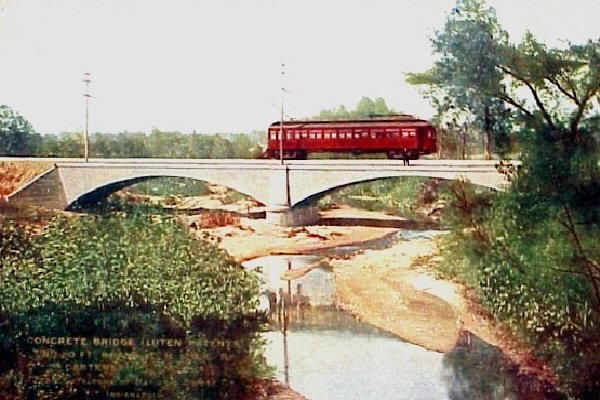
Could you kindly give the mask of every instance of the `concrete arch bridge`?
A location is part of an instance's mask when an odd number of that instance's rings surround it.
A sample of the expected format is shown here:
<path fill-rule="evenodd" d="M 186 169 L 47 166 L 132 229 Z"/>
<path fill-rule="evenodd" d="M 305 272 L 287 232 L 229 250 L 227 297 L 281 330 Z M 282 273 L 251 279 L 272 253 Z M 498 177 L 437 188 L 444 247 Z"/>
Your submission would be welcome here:
<path fill-rule="evenodd" d="M 51 161 L 54 167 L 12 195 L 8 201 L 34 204 L 57 209 L 67 209 L 75 203 L 93 202 L 131 184 L 153 177 L 185 177 L 225 186 L 252 197 L 265 206 L 267 217 L 274 222 L 286 225 L 302 225 L 309 217 L 301 212 L 308 199 L 342 186 L 383 178 L 408 176 L 421 177 L 431 177 L 450 180 L 459 179 L 500 191 L 508 185 L 507 175 L 499 172 L 497 167 L 498 161 L 460 160 L 417 160 L 409 166 L 404 166 L 393 160 L 321 160 L 287 161 L 282 164 L 276 160 L 237 160 L 121 159 L 91 159 L 87 163 L 80 159 L 10 159 L 5 161 Z"/>

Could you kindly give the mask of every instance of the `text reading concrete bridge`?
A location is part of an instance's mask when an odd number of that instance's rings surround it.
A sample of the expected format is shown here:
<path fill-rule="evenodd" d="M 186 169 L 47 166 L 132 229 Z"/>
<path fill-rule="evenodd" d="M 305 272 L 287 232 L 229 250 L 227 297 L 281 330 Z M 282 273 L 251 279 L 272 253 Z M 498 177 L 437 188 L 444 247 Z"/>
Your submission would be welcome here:
<path fill-rule="evenodd" d="M 391 177 L 411 176 L 416 177 L 432 177 L 451 180 L 462 179 L 472 183 L 499 190 L 508 184 L 506 175 L 499 173 L 496 167 L 497 161 L 460 160 L 418 160 L 407 166 L 399 165 L 398 161 L 382 160 L 321 160 L 287 161 L 283 164 L 276 160 L 231 160 L 127 159 L 92 159 L 87 163 L 80 159 L 18 159 L 10 158 L 3 161 L 50 161 L 55 167 L 11 196 L 10 201 L 36 204 L 52 208 L 67 209 L 76 202 L 84 204 L 94 202 L 107 195 L 134 183 L 153 177 L 186 177 L 225 186 L 252 197 L 266 207 L 268 218 L 280 224 L 303 224 L 302 219 L 309 217 L 306 211 L 311 199 L 336 188 L 360 182 Z"/>

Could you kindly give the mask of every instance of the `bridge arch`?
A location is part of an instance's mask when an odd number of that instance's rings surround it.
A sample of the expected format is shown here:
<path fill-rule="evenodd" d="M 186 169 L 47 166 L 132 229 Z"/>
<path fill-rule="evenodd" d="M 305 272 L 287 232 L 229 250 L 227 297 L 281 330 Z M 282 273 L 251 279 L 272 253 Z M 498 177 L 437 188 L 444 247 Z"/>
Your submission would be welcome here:
<path fill-rule="evenodd" d="M 211 182 L 193 177 L 176 175 L 164 175 L 142 175 L 135 177 L 109 182 L 101 186 L 95 187 L 92 188 L 73 199 L 67 204 L 66 210 L 75 210 L 84 207 L 97 204 L 97 203 L 120 190 L 135 184 L 159 178 L 184 178 L 206 183 L 211 184 L 224 186 L 230 190 L 234 190 L 242 194 L 255 199 L 249 194 L 243 193 L 236 189 L 220 183 Z M 256 199 L 255 200 L 259 203 L 264 205 L 265 204 Z"/>
<path fill-rule="evenodd" d="M 164 159 L 98 159 L 87 162 L 77 159 L 52 160 L 56 168 L 36 180 L 11 198 L 11 200 L 63 209 L 81 198 L 92 201 L 96 198 L 135 182 L 153 177 L 184 177 L 225 186 L 247 195 L 266 206 L 267 213 L 284 213 L 292 207 L 305 203 L 307 199 L 336 188 L 360 182 L 390 177 L 407 176 L 419 176 L 446 179 L 463 179 L 472 183 L 502 190 L 507 184 L 506 175 L 499 173 L 495 165 L 498 161 L 466 160 L 419 160 L 406 167 L 387 160 L 311 160 L 280 163 L 272 160 L 186 160 Z"/>
<path fill-rule="evenodd" d="M 219 165 L 201 166 L 183 164 L 167 165 L 156 163 L 151 163 L 145 166 L 120 164 L 114 165 L 90 165 L 86 166 L 65 164 L 58 166 L 57 170 L 65 193 L 66 207 L 71 207 L 77 201 L 91 202 L 125 187 L 138 182 L 160 177 L 169 177 L 188 178 L 213 184 L 221 185 L 251 197 L 261 204 L 269 204 L 269 197 L 264 188 L 269 186 L 270 175 L 268 170 L 257 170 L 248 177 L 237 168 L 219 168 Z"/>
<path fill-rule="evenodd" d="M 291 204 L 292 207 L 299 207 L 306 206 L 317 199 L 339 189 L 361 183 L 402 177 L 425 178 L 429 178 L 447 180 L 454 180 L 461 179 L 473 184 L 489 188 L 492 190 L 500 190 L 497 180 L 489 180 L 489 173 L 481 173 L 481 177 L 472 173 L 467 176 L 462 176 L 458 174 L 440 172 L 430 173 L 423 172 L 419 173 L 414 170 L 404 170 L 402 171 L 392 171 L 380 173 L 366 173 L 359 171 L 349 176 L 333 178 L 334 177 L 326 177 L 322 179 L 313 179 L 302 184 L 298 185 L 299 177 L 290 181 L 297 184 L 289 190 L 294 194 Z"/>

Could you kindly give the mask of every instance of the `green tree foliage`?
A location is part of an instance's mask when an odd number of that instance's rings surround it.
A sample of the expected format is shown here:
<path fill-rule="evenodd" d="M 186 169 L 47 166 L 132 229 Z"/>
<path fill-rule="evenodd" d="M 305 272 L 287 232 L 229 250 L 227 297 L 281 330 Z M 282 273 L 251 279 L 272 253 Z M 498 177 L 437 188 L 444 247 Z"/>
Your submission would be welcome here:
<path fill-rule="evenodd" d="M 354 110 L 347 110 L 345 106 L 341 105 L 335 109 L 330 109 L 322 110 L 315 119 L 324 120 L 338 120 L 356 118 L 369 118 L 374 116 L 389 115 L 396 114 L 396 111 L 388 107 L 383 98 L 379 97 L 373 100 L 368 97 L 362 97 Z"/>
<path fill-rule="evenodd" d="M 41 137 L 34 129 L 28 121 L 6 105 L 0 105 L 0 155 L 7 156 L 27 156 L 36 154 L 40 145 Z"/>
<path fill-rule="evenodd" d="M 63 132 L 57 135 L 43 135 L 39 151 L 39 155 L 45 157 L 56 157 L 79 158 L 84 157 L 84 147 L 83 134 L 81 133 L 67 132 Z"/>
<path fill-rule="evenodd" d="M 218 159 L 229 158 L 233 155 L 233 149 L 231 143 L 217 134 L 213 140 L 209 159 L 210 158 Z"/>
<path fill-rule="evenodd" d="M 502 61 L 502 47 L 507 44 L 508 35 L 499 26 L 494 10 L 486 7 L 484 0 L 459 0 L 449 17 L 442 31 L 438 32 L 432 40 L 433 52 L 440 56 L 432 68 L 424 73 L 408 74 L 407 79 L 409 83 L 427 86 L 426 93 L 435 107 L 442 122 L 450 129 L 467 124 L 484 134 L 486 158 L 490 158 L 492 150 L 492 137 L 495 143 L 495 151 L 503 155 L 508 149 L 507 133 L 509 129 L 506 106 L 494 94 L 503 92 L 502 73 L 496 68 Z"/>
<path fill-rule="evenodd" d="M 215 399 L 244 398 L 244 385 L 265 369 L 260 354 L 260 342 L 255 335 L 257 324 L 255 309 L 258 281 L 220 250 L 206 242 L 195 240 L 167 216 L 134 212 L 121 207 L 117 214 L 56 219 L 44 234 L 24 240 L 22 232 L 2 228 L 3 257 L 0 261 L 0 332 L 3 357 L 0 361 L 0 393 L 3 398 L 11 398 L 15 376 L 22 372 L 21 355 L 39 370 L 52 374 L 53 384 L 63 388 L 71 386 L 82 375 L 73 370 L 73 364 L 103 364 L 112 372 L 102 377 L 112 387 L 127 387 L 135 378 L 158 383 L 154 387 L 160 398 L 192 398 Z M 84 359 L 76 353 L 62 353 L 60 346 L 49 349 L 56 355 L 49 357 L 36 355 L 26 337 L 88 337 L 130 338 L 138 344 L 131 349 L 114 349 L 108 352 L 100 347 L 90 347 Z M 183 340 L 186 346 L 162 351 L 138 345 L 142 339 L 174 338 Z M 44 398 L 65 398 L 57 391 Z M 39 393 L 30 388 L 29 395 L 37 399 Z M 33 368 L 31 374 L 40 374 Z"/>
<path fill-rule="evenodd" d="M 446 28 L 434 41 L 434 46 L 447 66 L 436 63 L 430 71 L 412 76 L 414 82 L 430 84 L 440 96 L 462 91 L 473 99 L 481 96 L 481 104 L 503 103 L 504 111 L 492 114 L 513 130 L 513 137 L 519 141 L 523 166 L 507 191 L 493 196 L 488 192 L 474 190 L 463 183 L 455 184 L 444 221 L 453 229 L 445 245 L 445 271 L 461 277 L 477 289 L 483 303 L 502 321 L 506 322 L 548 361 L 559 376 L 562 389 L 574 398 L 600 398 L 600 279 L 600 174 L 598 109 L 597 104 L 600 85 L 600 41 L 589 41 L 582 45 L 569 44 L 562 48 L 549 48 L 528 33 L 519 44 L 510 44 L 498 25 L 486 31 L 485 21 L 495 21 L 495 17 L 482 1 L 463 0 L 458 2 L 455 13 L 450 15 Z M 490 51 L 492 65 L 483 60 L 474 63 L 476 49 Z M 488 35 L 479 41 L 473 27 L 478 27 Z M 470 105 L 465 111 L 472 113 L 478 109 Z M 481 68 L 482 78 L 474 65 Z M 454 46 L 462 42 L 466 47 Z"/>
<path fill-rule="evenodd" d="M 407 218 L 416 219 L 424 217 L 413 212 L 419 205 L 423 205 L 421 194 L 430 186 L 434 184 L 432 180 L 425 178 L 405 178 L 398 178 L 382 179 L 354 184 L 339 189 L 321 199 L 319 204 L 322 208 L 327 209 L 334 205 L 346 204 L 350 206 L 368 210 L 384 212 L 394 215 L 400 215 Z"/>
<path fill-rule="evenodd" d="M 258 158 L 262 153 L 260 139 L 264 140 L 265 132 L 256 132 L 249 134 L 214 135 L 193 133 L 189 134 L 174 131 L 168 132 L 155 129 L 148 135 L 143 132 L 121 132 L 117 134 L 105 133 L 95 133 L 90 136 L 90 155 L 94 158 L 196 158 L 200 159 L 215 158 Z M 83 135 L 79 133 L 62 133 L 58 135 L 44 135 L 41 139 L 38 155 L 49 157 L 83 157 Z"/>

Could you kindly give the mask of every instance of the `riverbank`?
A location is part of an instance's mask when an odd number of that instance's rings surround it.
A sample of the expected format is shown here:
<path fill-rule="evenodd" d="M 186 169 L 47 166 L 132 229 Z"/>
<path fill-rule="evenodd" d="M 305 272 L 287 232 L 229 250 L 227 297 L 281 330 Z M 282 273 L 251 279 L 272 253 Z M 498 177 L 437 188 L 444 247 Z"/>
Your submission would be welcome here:
<path fill-rule="evenodd" d="M 521 374 L 538 379 L 545 385 L 555 386 L 556 377 L 522 344 L 506 329 L 500 326 L 479 307 L 476 300 L 469 290 L 460 284 L 434 278 L 435 265 L 439 260 L 437 244 L 435 238 L 418 238 L 407 240 L 402 240 L 388 248 L 380 250 L 364 250 L 349 259 L 330 259 L 336 287 L 336 302 L 338 307 L 352 314 L 357 318 L 387 331 L 406 341 L 434 351 L 447 353 L 464 344 L 472 334 L 501 350 L 510 363 L 515 365 Z M 210 234 L 219 245 L 238 260 L 245 260 L 261 256 L 276 254 L 305 254 L 320 249 L 357 244 L 364 246 L 364 242 L 396 234 L 398 229 L 348 226 L 314 226 L 298 228 L 288 228 L 274 227 L 259 220 L 242 220 L 241 227 L 226 227 L 203 231 L 202 235 Z M 344 209 L 345 215 L 352 215 L 354 210 Z M 375 218 L 377 213 L 369 213 L 368 218 Z M 363 211 L 356 210 L 361 216 L 365 216 Z"/>
<path fill-rule="evenodd" d="M 332 260 L 339 307 L 355 315 L 362 320 L 396 335 L 404 340 L 435 351 L 447 353 L 460 346 L 465 346 L 465 338 L 472 334 L 489 344 L 500 349 L 509 362 L 517 367 L 520 374 L 539 379 L 542 383 L 552 386 L 556 385 L 556 377 L 545 365 L 534 357 L 531 350 L 517 340 L 510 331 L 496 322 L 477 303 L 471 291 L 461 284 L 436 278 L 434 272 L 436 264 L 440 261 L 436 238 L 420 238 L 407 241 L 402 240 L 389 248 L 381 250 L 368 250 L 349 260 Z"/>
<path fill-rule="evenodd" d="M 285 384 L 276 380 L 262 380 L 254 382 L 249 390 L 250 399 L 253 400 L 308 400 L 307 398 L 294 391 Z"/>
<path fill-rule="evenodd" d="M 240 224 L 204 229 L 195 229 L 195 234 L 199 237 L 207 238 L 214 242 L 231 256 L 240 262 L 263 256 L 285 254 L 302 254 L 313 253 L 336 247 L 344 246 L 363 245 L 369 242 L 381 240 L 396 234 L 399 229 L 386 227 L 336 226 L 324 226 L 320 225 L 301 227 L 282 227 L 271 224 L 261 219 L 240 218 Z M 373 217 L 378 214 L 357 210 L 364 217 Z M 349 209 L 345 208 L 326 214 L 335 216 L 337 212 L 347 213 Z M 191 225 L 194 217 L 188 217 L 186 224 Z"/>

